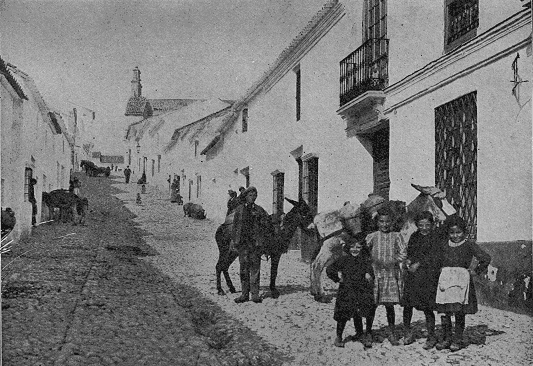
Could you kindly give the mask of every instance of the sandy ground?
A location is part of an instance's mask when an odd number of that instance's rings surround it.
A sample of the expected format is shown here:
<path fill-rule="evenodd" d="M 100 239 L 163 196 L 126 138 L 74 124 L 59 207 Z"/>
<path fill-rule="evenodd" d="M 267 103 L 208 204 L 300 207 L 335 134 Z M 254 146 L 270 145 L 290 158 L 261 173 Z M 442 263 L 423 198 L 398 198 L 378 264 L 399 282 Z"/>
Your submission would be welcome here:
<path fill-rule="evenodd" d="M 218 224 L 208 219 L 201 221 L 183 217 L 182 207 L 170 202 L 168 193 L 148 187 L 146 194 L 142 194 L 142 204 L 136 204 L 136 196 L 140 189 L 136 184 L 123 184 L 120 179 L 116 187 L 127 192 L 117 195 L 136 216 L 135 220 L 149 235 L 143 239 L 160 254 L 145 259 L 175 280 L 193 286 L 228 313 L 242 322 L 266 341 L 293 358 L 291 365 L 446 365 L 533 365 L 532 337 L 533 328 L 532 317 L 482 306 L 477 314 L 467 316 L 466 338 L 470 343 L 467 348 L 455 353 L 449 351 L 423 350 L 423 314 L 415 311 L 413 321 L 420 337 L 415 343 L 408 346 L 393 346 L 386 340 L 381 343 L 375 343 L 372 349 L 364 350 L 360 342 L 348 342 L 344 350 L 334 347 L 335 322 L 332 317 L 334 304 L 323 304 L 315 302 L 309 292 L 309 265 L 301 261 L 299 251 L 292 251 L 282 257 L 278 277 L 278 285 L 282 295 L 277 299 L 266 297 L 261 304 L 251 303 L 237 304 L 232 300 L 240 294 L 217 295 L 215 280 L 215 266 L 218 254 L 214 236 Z M 261 290 L 268 297 L 268 278 L 270 261 L 262 263 Z M 374 330 L 383 330 L 386 324 L 385 309 L 381 306 L 377 311 Z M 240 288 L 238 276 L 238 260 L 229 268 L 235 287 Z M 336 287 L 334 283 L 325 278 L 326 293 L 334 293 Z M 401 307 L 396 306 L 396 323 L 401 324 Z M 345 336 L 356 333 L 350 323 L 345 332 Z"/>

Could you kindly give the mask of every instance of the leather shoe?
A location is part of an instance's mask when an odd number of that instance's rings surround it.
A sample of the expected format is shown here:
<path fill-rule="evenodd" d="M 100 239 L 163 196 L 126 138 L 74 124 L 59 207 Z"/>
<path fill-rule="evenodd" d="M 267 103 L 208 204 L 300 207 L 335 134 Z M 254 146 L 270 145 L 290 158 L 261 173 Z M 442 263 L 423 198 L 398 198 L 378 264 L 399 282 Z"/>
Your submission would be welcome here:
<path fill-rule="evenodd" d="M 243 303 L 249 301 L 249 297 L 247 296 L 240 296 L 238 297 L 233 300 L 237 303 Z"/>

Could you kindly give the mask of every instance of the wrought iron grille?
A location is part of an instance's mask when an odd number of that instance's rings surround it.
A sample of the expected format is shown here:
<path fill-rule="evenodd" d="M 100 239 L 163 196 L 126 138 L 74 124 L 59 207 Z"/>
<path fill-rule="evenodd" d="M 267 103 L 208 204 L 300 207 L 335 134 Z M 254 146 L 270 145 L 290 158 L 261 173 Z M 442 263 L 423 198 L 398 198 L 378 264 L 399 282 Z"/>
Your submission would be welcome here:
<path fill-rule="evenodd" d="M 388 39 L 369 39 L 361 46 L 340 62 L 340 107 L 363 93 L 370 90 L 382 90 L 388 85 Z"/>
<path fill-rule="evenodd" d="M 457 0 L 448 5 L 448 32 L 447 45 L 458 39 L 472 30 L 477 28 L 479 24 L 479 9 L 478 0 Z"/>
<path fill-rule="evenodd" d="M 435 180 L 438 187 L 446 191 L 446 196 L 448 200 L 455 208 L 468 225 L 469 238 L 475 240 L 477 236 L 477 92 L 472 92 L 436 108 L 435 113 L 435 159 L 436 163 Z"/>

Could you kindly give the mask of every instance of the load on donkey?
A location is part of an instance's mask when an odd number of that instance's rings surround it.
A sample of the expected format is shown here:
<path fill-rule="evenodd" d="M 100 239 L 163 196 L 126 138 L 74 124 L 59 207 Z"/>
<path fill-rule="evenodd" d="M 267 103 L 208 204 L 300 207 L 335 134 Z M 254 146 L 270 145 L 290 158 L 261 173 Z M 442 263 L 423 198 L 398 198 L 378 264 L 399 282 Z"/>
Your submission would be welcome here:
<path fill-rule="evenodd" d="M 402 240 L 407 243 L 412 233 L 416 232 L 416 227 L 414 219 L 417 213 L 424 211 L 432 212 L 436 222 L 440 223 L 444 221 L 446 217 L 455 213 L 455 209 L 446 201 L 445 194 L 439 189 L 435 187 L 425 187 L 412 184 L 412 187 L 421 192 L 407 207 L 403 201 L 388 201 L 378 195 L 372 194 L 358 207 L 348 203 L 340 209 L 320 213 L 315 216 L 312 227 L 315 229 L 318 242 L 318 248 L 313 257 L 310 270 L 311 284 L 311 293 L 316 301 L 329 303 L 330 299 L 325 295 L 322 283 L 322 273 L 324 269 L 342 255 L 342 247 L 348 238 L 347 236 L 362 232 L 367 233 L 377 230 L 373 219 L 379 208 L 387 205 L 394 215 L 393 230 L 401 233 Z"/>

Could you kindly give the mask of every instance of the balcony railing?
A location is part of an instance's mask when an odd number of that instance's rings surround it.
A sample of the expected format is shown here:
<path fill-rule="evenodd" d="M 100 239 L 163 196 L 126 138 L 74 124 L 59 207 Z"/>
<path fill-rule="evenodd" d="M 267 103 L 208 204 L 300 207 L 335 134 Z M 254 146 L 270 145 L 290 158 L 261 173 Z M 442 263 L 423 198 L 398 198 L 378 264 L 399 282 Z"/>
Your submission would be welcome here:
<path fill-rule="evenodd" d="M 370 39 L 340 62 L 340 107 L 367 91 L 372 90 L 382 90 L 388 85 L 388 39 Z"/>

